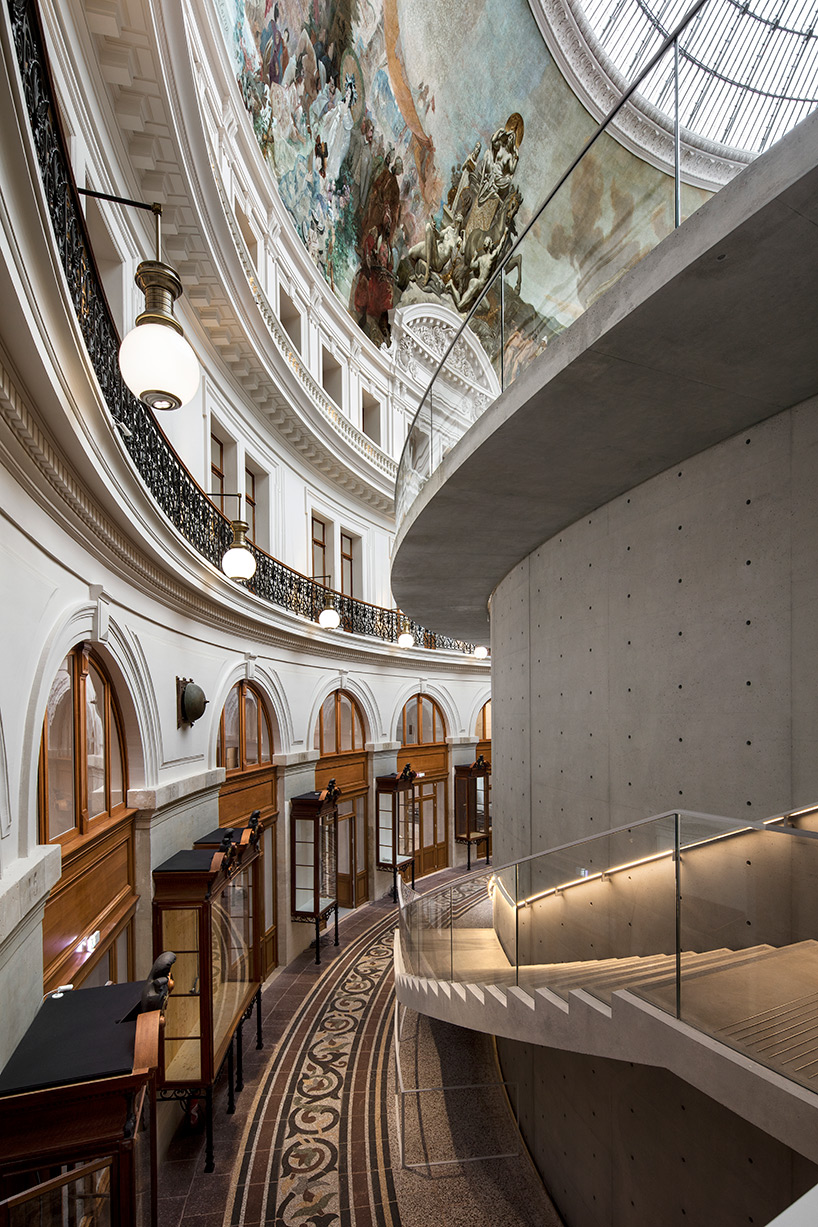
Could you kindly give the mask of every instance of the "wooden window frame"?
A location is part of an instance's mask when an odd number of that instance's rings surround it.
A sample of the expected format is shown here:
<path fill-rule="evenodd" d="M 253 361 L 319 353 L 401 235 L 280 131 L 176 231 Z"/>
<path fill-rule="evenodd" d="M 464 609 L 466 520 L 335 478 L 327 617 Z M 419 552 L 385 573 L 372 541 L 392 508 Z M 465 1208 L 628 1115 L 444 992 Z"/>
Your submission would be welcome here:
<path fill-rule="evenodd" d="M 354 552 L 355 538 L 342 530 L 340 534 L 341 580 L 341 593 L 350 598 L 354 597 Z M 345 549 L 345 543 L 348 543 L 348 550 Z"/>
<path fill-rule="evenodd" d="M 366 726 L 363 713 L 354 696 L 343 690 L 336 690 L 322 702 L 317 718 L 318 734 L 318 748 L 321 759 L 328 756 L 363 752 L 366 745 Z M 352 716 L 351 724 L 352 734 L 352 747 L 346 750 L 339 748 L 341 724 L 340 713 L 342 701 L 346 701 L 350 704 Z M 331 749 L 325 748 L 324 739 L 323 716 L 325 706 L 329 698 L 334 698 L 335 732 L 335 747 Z M 357 737 L 359 725 L 361 744 L 357 745 Z"/>
<path fill-rule="evenodd" d="M 426 694 L 418 694 L 411 697 L 404 705 L 401 716 L 401 744 L 408 749 L 415 745 L 439 745 L 446 742 L 446 723 L 442 710 L 437 702 L 430 696 Z M 417 740 L 411 744 L 406 741 L 406 728 L 407 710 L 411 704 L 415 704 L 417 715 Z M 429 740 L 424 737 L 423 704 L 422 700 L 429 702 L 432 709 L 432 736 Z M 438 725 L 440 725 L 441 735 L 437 737 Z"/>
<path fill-rule="evenodd" d="M 40 843 L 56 844 L 66 849 L 78 844 L 112 818 L 122 815 L 127 811 L 128 776 L 126 744 L 122 717 L 112 682 L 104 665 L 88 643 L 81 643 L 66 653 L 71 673 L 73 708 L 73 791 L 75 826 L 51 838 L 49 832 L 48 741 L 47 712 L 43 720 L 40 748 L 38 782 L 38 818 Z M 103 734 L 105 769 L 105 809 L 89 818 L 88 791 L 88 761 L 86 711 L 86 687 L 91 663 L 100 676 L 104 687 L 103 704 Z M 111 724 L 115 727 L 119 743 L 122 790 L 122 800 L 111 809 Z"/>
<path fill-rule="evenodd" d="M 478 717 L 475 729 L 475 734 L 480 742 L 490 740 L 486 728 L 486 709 L 490 707 L 491 699 L 487 699 L 478 713 Z"/>
<path fill-rule="evenodd" d="M 257 686 L 246 680 L 241 680 L 232 687 L 228 695 L 238 688 L 239 754 L 239 766 L 231 768 L 226 768 L 225 717 L 226 700 L 221 713 L 217 738 L 217 762 L 225 768 L 228 777 L 238 773 L 270 768 L 275 751 L 273 727 L 265 698 Z M 247 763 L 246 714 L 246 706 L 245 697 L 248 691 L 253 694 L 256 701 L 258 717 L 257 742 L 260 757 L 262 752 L 263 739 L 262 734 L 263 726 L 262 722 L 266 723 L 270 750 L 270 759 Z"/>
<path fill-rule="evenodd" d="M 248 539 L 255 543 L 256 539 L 256 475 L 245 466 L 245 518 L 249 526 Z"/>
<path fill-rule="evenodd" d="M 224 464 L 224 443 L 211 429 L 210 436 L 210 461 L 211 483 L 212 488 L 210 494 L 211 499 L 218 504 L 220 510 L 224 513 L 225 475 Z M 218 464 L 215 459 L 216 451 L 218 455 Z"/>
<path fill-rule="evenodd" d="M 321 577 L 321 582 L 329 587 L 330 574 L 327 570 L 327 561 L 326 557 L 327 545 L 327 522 L 314 513 L 311 513 L 311 561 L 313 577 Z M 321 561 L 319 570 L 316 566 L 316 547 L 320 552 Z M 316 525 L 320 525 L 322 531 L 320 537 L 316 537 Z"/>

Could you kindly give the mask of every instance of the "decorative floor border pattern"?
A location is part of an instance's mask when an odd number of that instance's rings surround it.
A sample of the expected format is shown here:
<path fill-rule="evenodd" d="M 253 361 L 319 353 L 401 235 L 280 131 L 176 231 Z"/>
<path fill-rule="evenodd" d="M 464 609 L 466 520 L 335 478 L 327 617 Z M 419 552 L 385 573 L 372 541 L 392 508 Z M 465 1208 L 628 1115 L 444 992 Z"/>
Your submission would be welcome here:
<path fill-rule="evenodd" d="M 394 1000 L 392 981 L 393 932 L 397 914 L 393 910 L 328 967 L 282 1037 L 250 1110 L 224 1220 L 227 1227 L 399 1227 L 400 1218 L 392 1179 L 388 1131 L 386 1081 L 393 1050 L 391 1028 Z"/>

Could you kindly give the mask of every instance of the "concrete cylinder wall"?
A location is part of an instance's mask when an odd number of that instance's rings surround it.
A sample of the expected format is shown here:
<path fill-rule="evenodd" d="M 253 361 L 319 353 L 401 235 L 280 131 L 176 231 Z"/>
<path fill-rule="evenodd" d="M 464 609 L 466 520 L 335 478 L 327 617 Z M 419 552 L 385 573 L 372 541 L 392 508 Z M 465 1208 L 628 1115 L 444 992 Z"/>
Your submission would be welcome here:
<path fill-rule="evenodd" d="M 818 421 L 813 400 L 755 427 L 629 491 L 548 541 L 516 567 L 496 589 L 492 604 L 494 753 L 493 777 L 498 864 L 674 807 L 756 820 L 818 797 L 815 616 L 817 609 Z"/>
<path fill-rule="evenodd" d="M 632 489 L 543 544 L 508 575 L 493 596 L 493 778 L 497 865 L 668 809 L 681 808 L 756 820 L 817 799 L 815 624 L 817 608 L 818 419 L 814 400 L 787 411 Z M 499 1046 L 504 1075 L 522 1085 L 521 1124 L 533 1157 L 568 1225 L 616 1227 L 649 1222 L 763 1223 L 813 1183 L 817 1173 L 801 1159 L 666 1072 L 504 1041 Z"/>

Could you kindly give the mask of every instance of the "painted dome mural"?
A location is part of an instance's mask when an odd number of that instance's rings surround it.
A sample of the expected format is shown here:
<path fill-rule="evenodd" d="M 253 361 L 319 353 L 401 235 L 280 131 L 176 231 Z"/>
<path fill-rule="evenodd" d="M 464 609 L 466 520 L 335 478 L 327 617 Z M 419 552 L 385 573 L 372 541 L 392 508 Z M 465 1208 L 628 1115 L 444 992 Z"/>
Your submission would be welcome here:
<path fill-rule="evenodd" d="M 525 0 L 315 0 L 215 0 L 223 33 L 233 58 L 238 84 L 262 152 L 300 236 L 320 271 L 367 335 L 378 345 L 389 344 L 394 308 L 435 301 L 463 317 L 476 301 L 522 227 L 596 126 L 552 62 Z M 518 335 L 512 359 L 520 363 L 580 313 L 622 271 L 637 261 L 674 224 L 670 176 L 639 160 L 609 137 L 603 137 L 539 222 L 505 276 L 505 329 Z M 471 325 L 490 355 L 497 349 L 498 307 L 492 290 Z M 699 206 L 708 193 L 689 187 L 685 193 L 685 213 Z"/>

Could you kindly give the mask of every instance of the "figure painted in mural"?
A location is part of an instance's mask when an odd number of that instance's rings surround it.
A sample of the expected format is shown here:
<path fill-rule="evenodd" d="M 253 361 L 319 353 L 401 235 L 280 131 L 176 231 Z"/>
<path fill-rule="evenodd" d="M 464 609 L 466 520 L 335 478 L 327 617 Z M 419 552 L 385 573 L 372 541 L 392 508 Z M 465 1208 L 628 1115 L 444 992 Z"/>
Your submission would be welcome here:
<path fill-rule="evenodd" d="M 328 182 L 334 184 L 338 179 L 341 167 L 349 148 L 351 132 L 354 126 L 353 107 L 357 99 L 357 91 L 354 78 L 348 74 L 344 84 L 344 92 L 342 102 L 330 110 L 321 126 L 321 133 L 327 150 L 326 171 Z"/>
<path fill-rule="evenodd" d="M 394 305 L 393 255 L 384 233 L 372 226 L 365 237 L 362 253 L 361 266 L 356 277 L 354 289 L 354 309 L 359 325 L 378 344 L 389 343 L 391 336 L 391 325 L 388 316 Z M 377 330 L 374 335 L 368 324 L 373 320 Z"/>
<path fill-rule="evenodd" d="M 494 263 L 490 271 L 494 270 L 510 246 L 516 233 L 516 216 L 523 198 L 515 187 L 495 212 L 491 225 L 487 230 L 473 229 L 466 234 L 461 253 L 452 272 L 450 287 L 458 309 L 463 310 L 463 302 L 467 296 L 474 277 L 477 261 L 485 256 L 486 252 L 491 252 Z"/>
<path fill-rule="evenodd" d="M 369 116 L 365 115 L 362 119 L 360 127 L 354 127 L 350 135 L 349 159 L 351 172 L 351 204 L 356 220 L 360 218 L 367 201 L 372 178 L 374 125 Z"/>
<path fill-rule="evenodd" d="M 463 214 L 458 214 L 450 224 L 439 229 L 434 219 L 427 221 L 425 239 L 409 249 L 408 258 L 415 266 L 415 278 L 422 288 L 426 287 L 433 272 L 442 277 L 453 262 L 463 241 Z"/>
<path fill-rule="evenodd" d="M 478 161 L 481 149 L 481 142 L 478 140 L 470 154 L 464 161 L 460 170 L 459 181 L 453 195 L 449 202 L 449 212 L 452 217 L 463 211 L 461 203 L 464 193 L 475 186 L 475 178 Z"/>
<path fill-rule="evenodd" d="M 383 233 L 391 245 L 400 216 L 400 190 L 399 177 L 403 172 L 403 161 L 399 155 L 391 164 L 387 153 L 385 165 L 373 182 L 366 208 L 364 227 L 366 234 L 374 226 L 379 233 Z"/>
<path fill-rule="evenodd" d="M 486 235 L 483 240 L 482 247 L 479 253 L 470 264 L 465 278 L 466 286 L 462 296 L 455 285 L 450 283 L 448 288 L 460 313 L 468 311 L 488 282 L 497 263 L 503 240 L 502 237 L 494 246 L 490 235 Z"/>

